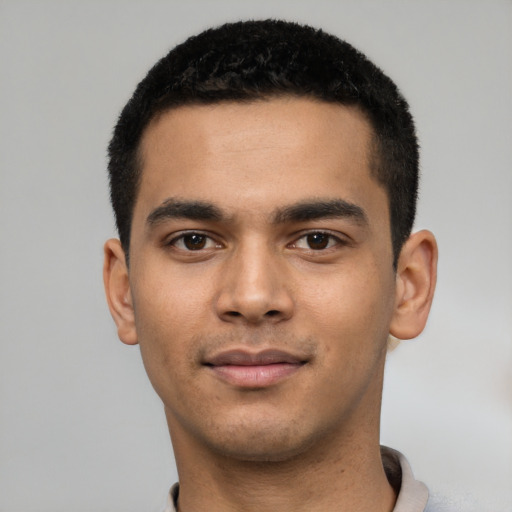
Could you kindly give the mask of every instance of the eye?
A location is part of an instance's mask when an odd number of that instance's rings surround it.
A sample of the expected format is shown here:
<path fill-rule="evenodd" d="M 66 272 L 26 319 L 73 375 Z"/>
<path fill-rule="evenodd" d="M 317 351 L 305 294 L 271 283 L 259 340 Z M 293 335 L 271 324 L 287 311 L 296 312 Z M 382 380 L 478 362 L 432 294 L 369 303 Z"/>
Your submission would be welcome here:
<path fill-rule="evenodd" d="M 217 248 L 221 246 L 206 234 L 192 232 L 190 233 L 183 234 L 173 239 L 169 244 L 170 245 L 182 250 L 187 251 L 198 251 L 207 249 Z"/>
<path fill-rule="evenodd" d="M 328 233 L 324 232 L 313 232 L 302 236 L 296 241 L 292 244 L 294 248 L 295 247 L 300 249 L 315 250 L 315 251 L 324 250 L 335 246 L 341 244 L 341 240 L 338 238 Z"/>

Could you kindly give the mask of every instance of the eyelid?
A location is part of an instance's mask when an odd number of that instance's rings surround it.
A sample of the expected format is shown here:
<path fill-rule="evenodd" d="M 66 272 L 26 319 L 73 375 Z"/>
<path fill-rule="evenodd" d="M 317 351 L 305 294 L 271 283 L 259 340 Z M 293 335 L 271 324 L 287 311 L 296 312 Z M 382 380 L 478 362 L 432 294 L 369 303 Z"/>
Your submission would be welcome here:
<path fill-rule="evenodd" d="M 173 247 L 184 252 L 199 252 L 214 248 L 220 248 L 225 245 L 217 240 L 219 239 L 210 233 L 200 230 L 196 229 L 190 229 L 173 233 L 165 238 L 163 244 L 165 246 Z M 189 249 L 176 247 L 176 242 L 183 240 L 186 236 L 190 236 L 192 235 L 198 235 L 206 238 L 215 244 L 215 247 L 211 247 L 200 249 L 194 251 Z"/>
<path fill-rule="evenodd" d="M 333 232 L 327 229 L 312 229 L 300 232 L 299 234 L 295 236 L 293 241 L 287 247 L 294 247 L 302 250 L 307 251 L 318 253 L 324 252 L 339 246 L 345 246 L 350 244 L 350 240 L 348 236 L 343 234 L 339 232 Z M 336 242 L 335 244 L 327 247 L 323 249 L 303 248 L 297 247 L 297 242 L 302 239 L 315 234 L 321 234 L 327 236 Z"/>
<path fill-rule="evenodd" d="M 351 241 L 349 236 L 337 231 L 336 232 L 326 229 L 307 229 L 294 234 L 291 242 L 287 244 L 287 248 L 296 248 L 304 251 L 308 251 L 318 253 L 325 252 L 340 246 L 345 246 L 350 245 Z M 218 248 L 225 248 L 225 243 L 219 240 L 219 237 L 207 231 L 199 229 L 187 229 L 170 234 L 163 239 L 162 246 L 173 247 L 178 250 L 184 252 L 197 253 Z M 318 234 L 328 236 L 334 243 L 323 249 L 303 248 L 297 247 L 297 243 L 308 236 Z M 191 235 L 198 235 L 207 238 L 210 246 L 195 250 L 184 248 L 176 247 L 177 242 Z M 212 248 L 212 242 L 214 245 Z"/>

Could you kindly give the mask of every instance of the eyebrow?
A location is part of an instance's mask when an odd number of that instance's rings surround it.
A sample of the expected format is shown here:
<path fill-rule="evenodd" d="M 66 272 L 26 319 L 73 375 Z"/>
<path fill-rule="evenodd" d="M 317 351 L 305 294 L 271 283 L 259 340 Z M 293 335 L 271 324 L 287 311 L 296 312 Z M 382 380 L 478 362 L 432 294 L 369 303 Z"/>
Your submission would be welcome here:
<path fill-rule="evenodd" d="M 166 220 L 173 219 L 208 220 L 221 221 L 226 217 L 219 208 L 212 204 L 197 200 L 192 201 L 169 198 L 151 212 L 148 216 L 146 221 L 149 226 L 158 224 Z"/>
<path fill-rule="evenodd" d="M 368 218 L 363 208 L 353 203 L 340 199 L 334 199 L 330 200 L 309 200 L 291 205 L 282 209 L 278 210 L 274 217 L 274 223 L 279 224 L 289 222 L 303 222 L 321 219 L 336 218 L 346 218 L 351 220 L 360 225 L 368 225 Z"/>
<path fill-rule="evenodd" d="M 281 224 L 292 222 L 306 222 L 320 219 L 337 218 L 343 218 L 350 219 L 360 225 L 368 225 L 368 219 L 364 209 L 353 203 L 340 199 L 312 199 L 296 203 L 277 210 L 273 216 L 272 223 Z M 149 214 L 146 221 L 149 227 L 153 226 L 170 219 L 181 219 L 219 221 L 225 221 L 229 218 L 220 208 L 213 204 L 198 200 L 182 200 L 174 198 L 169 198 Z"/>

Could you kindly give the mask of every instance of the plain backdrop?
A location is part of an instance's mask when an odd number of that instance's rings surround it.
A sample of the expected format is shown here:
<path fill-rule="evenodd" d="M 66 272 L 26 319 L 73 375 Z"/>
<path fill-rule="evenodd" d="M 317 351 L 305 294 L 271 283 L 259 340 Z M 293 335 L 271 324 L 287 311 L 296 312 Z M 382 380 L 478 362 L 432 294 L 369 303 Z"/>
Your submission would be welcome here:
<path fill-rule="evenodd" d="M 103 240 L 115 235 L 107 191 L 106 147 L 119 112 L 151 65 L 179 41 L 209 26 L 243 18 L 281 17 L 317 25 L 351 42 L 384 69 L 402 89 L 415 115 L 422 149 L 422 182 L 417 227 L 427 227 L 436 233 L 441 251 L 438 289 L 428 328 L 418 340 L 403 343 L 389 356 L 384 393 L 382 442 L 406 453 L 418 478 L 465 512 L 511 512 L 512 501 L 512 1 L 489 0 L 397 1 L 374 0 L 144 1 L 0 0 L 0 446 L 0 512 L 111 512 L 160 511 L 176 474 L 162 407 L 145 376 L 138 349 L 120 344 L 104 300 L 101 277 Z"/>

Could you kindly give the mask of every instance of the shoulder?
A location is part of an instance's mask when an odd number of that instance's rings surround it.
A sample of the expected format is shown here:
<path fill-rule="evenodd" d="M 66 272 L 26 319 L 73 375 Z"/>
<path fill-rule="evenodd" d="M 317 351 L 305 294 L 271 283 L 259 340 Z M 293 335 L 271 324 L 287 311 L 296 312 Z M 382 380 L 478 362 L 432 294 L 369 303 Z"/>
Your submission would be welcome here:
<path fill-rule="evenodd" d="M 175 483 L 171 488 L 168 494 L 167 499 L 167 504 L 165 509 L 164 512 L 176 512 L 177 510 L 177 500 L 179 492 L 179 484 Z"/>
<path fill-rule="evenodd" d="M 410 466 L 404 455 L 397 451 L 387 447 L 381 446 L 381 455 L 384 468 L 390 484 L 394 487 L 397 493 L 397 500 L 393 512 L 423 512 L 427 510 L 427 503 L 429 499 L 429 495 L 428 490 L 424 483 L 415 479 Z"/>
<path fill-rule="evenodd" d="M 383 465 L 390 483 L 395 489 L 398 495 L 396 504 L 393 512 L 462 512 L 465 508 L 456 505 L 445 497 L 435 494 L 430 493 L 426 485 L 422 482 L 415 479 L 410 464 L 404 455 L 396 450 L 382 446 L 381 451 Z"/>

